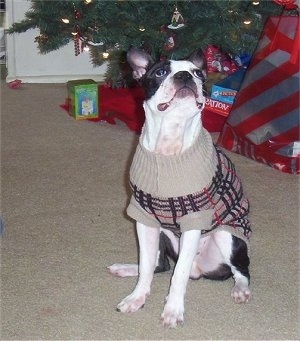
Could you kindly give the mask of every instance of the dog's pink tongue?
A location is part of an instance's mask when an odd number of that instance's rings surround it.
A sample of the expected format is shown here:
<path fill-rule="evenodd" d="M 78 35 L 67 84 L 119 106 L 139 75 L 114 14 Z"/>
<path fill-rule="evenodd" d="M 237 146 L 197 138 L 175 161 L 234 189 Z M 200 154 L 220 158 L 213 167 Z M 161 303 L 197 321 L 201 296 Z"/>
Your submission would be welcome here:
<path fill-rule="evenodd" d="M 162 103 L 158 104 L 157 108 L 158 108 L 159 111 L 165 111 L 170 105 L 170 103 L 168 102 L 166 103 Z"/>

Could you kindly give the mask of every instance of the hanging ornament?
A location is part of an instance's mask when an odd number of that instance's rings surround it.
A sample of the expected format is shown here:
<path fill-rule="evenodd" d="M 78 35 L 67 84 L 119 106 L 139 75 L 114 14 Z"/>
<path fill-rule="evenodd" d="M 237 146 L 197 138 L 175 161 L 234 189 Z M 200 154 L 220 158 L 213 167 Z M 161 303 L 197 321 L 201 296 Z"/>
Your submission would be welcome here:
<path fill-rule="evenodd" d="M 73 39 L 74 41 L 74 48 L 75 56 L 78 56 L 80 53 L 80 41 L 78 37 L 76 36 L 75 35 Z"/>
<path fill-rule="evenodd" d="M 174 41 L 175 35 L 173 34 L 169 36 L 168 36 L 166 40 L 166 42 L 164 46 L 164 50 L 166 51 L 170 51 L 174 48 L 175 44 L 175 39 Z"/>
<path fill-rule="evenodd" d="M 177 29 L 181 28 L 185 26 L 183 17 L 176 7 L 174 12 L 173 13 L 171 21 L 171 24 L 168 25 L 168 28 L 173 29 Z"/>
<path fill-rule="evenodd" d="M 42 44 L 46 42 L 47 42 L 48 38 L 49 37 L 45 34 L 41 33 L 39 36 L 35 37 L 34 43 L 35 42 L 39 43 L 37 44 Z"/>
<path fill-rule="evenodd" d="M 234 31 L 229 32 L 229 36 L 231 41 L 236 42 L 240 40 L 240 37 L 237 31 L 236 30 L 232 30 Z"/>
<path fill-rule="evenodd" d="M 74 46 L 74 50 L 75 56 L 78 56 L 79 55 L 81 51 L 80 42 L 79 34 L 74 34 L 76 35 L 73 35 Z"/>
<path fill-rule="evenodd" d="M 175 44 L 175 41 L 176 35 L 174 32 L 170 32 L 167 25 L 162 25 L 160 28 L 160 32 L 165 36 L 165 40 L 164 49 L 166 51 L 170 51 L 174 48 Z"/>
<path fill-rule="evenodd" d="M 72 32 L 74 44 L 74 48 L 75 56 L 78 56 L 82 51 L 83 47 L 81 47 L 81 38 L 80 29 L 79 25 L 75 25 L 73 32 Z"/>
<path fill-rule="evenodd" d="M 84 43 L 81 43 L 81 50 L 85 52 L 89 52 L 90 51 L 90 47 Z"/>
<path fill-rule="evenodd" d="M 80 19 L 82 15 L 81 14 L 78 10 L 74 9 L 74 16 L 76 20 L 79 20 Z"/>

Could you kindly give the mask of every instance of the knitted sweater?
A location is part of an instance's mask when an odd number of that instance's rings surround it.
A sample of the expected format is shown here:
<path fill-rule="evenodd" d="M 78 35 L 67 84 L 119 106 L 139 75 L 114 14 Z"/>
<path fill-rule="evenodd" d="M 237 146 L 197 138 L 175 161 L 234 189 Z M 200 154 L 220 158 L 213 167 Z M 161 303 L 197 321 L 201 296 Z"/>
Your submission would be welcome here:
<path fill-rule="evenodd" d="M 248 220 L 249 204 L 244 195 L 240 180 L 236 174 L 234 166 L 225 154 L 213 144 L 210 135 L 203 129 L 195 142 L 191 147 L 179 155 L 164 156 L 148 151 L 139 141 L 130 170 L 130 181 L 133 194 L 127 212 L 129 216 L 143 224 L 154 227 L 161 227 L 169 229 L 179 236 L 182 231 L 194 229 L 201 229 L 202 234 L 206 234 L 218 229 L 226 230 L 247 242 L 251 233 L 250 224 Z"/>

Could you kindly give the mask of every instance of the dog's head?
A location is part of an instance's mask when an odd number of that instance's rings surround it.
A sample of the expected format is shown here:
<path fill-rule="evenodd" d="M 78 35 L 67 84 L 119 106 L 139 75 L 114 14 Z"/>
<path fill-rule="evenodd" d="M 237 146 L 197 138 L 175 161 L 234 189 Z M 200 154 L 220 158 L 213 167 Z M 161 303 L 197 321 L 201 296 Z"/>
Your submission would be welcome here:
<path fill-rule="evenodd" d="M 147 107 L 149 107 L 152 113 L 165 114 L 173 110 L 181 110 L 193 112 L 201 111 L 204 106 L 205 100 L 203 86 L 205 78 L 205 62 L 201 51 L 196 51 L 186 60 L 167 60 L 154 63 L 150 55 L 144 51 L 136 48 L 131 48 L 127 54 L 127 59 L 133 70 L 133 77 L 139 80 L 145 91 Z"/>

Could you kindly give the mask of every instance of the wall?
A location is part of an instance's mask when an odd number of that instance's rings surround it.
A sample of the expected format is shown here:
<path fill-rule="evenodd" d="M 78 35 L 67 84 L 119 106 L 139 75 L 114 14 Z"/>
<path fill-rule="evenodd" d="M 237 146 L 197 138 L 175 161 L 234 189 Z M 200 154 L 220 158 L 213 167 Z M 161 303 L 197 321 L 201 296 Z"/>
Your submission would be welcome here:
<path fill-rule="evenodd" d="M 90 78 L 96 81 L 103 81 L 106 66 L 94 67 L 90 62 L 89 53 L 84 52 L 77 56 L 74 55 L 74 46 L 72 42 L 66 46 L 58 50 L 44 55 L 40 54 L 37 45 L 34 41 L 35 37 L 39 35 L 39 30 L 29 30 L 24 33 L 7 35 L 6 40 L 7 56 L 7 76 L 6 81 L 9 82 L 16 79 L 19 79 L 26 83 L 56 83 L 65 82 L 69 80 Z M 8 28 L 14 22 L 22 20 L 26 11 L 30 8 L 31 3 L 27 0 L 8 0 L 6 3 L 6 24 Z"/>

